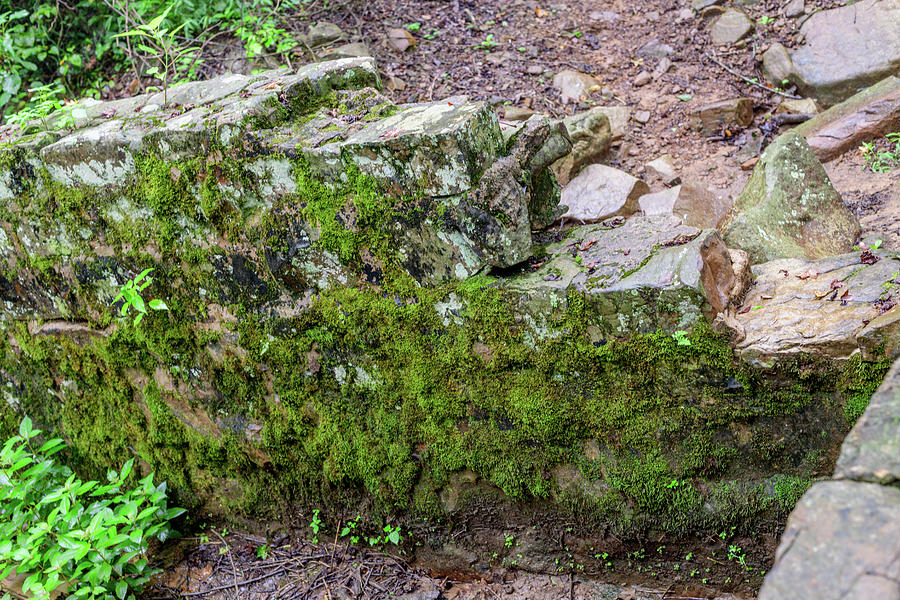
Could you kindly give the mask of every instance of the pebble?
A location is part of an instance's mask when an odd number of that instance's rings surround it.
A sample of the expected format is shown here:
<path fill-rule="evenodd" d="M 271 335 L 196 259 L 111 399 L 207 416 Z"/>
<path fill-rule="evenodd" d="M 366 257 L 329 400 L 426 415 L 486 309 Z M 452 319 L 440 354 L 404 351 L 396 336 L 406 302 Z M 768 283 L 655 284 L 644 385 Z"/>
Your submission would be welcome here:
<path fill-rule="evenodd" d="M 531 75 L 541 75 L 544 71 L 544 67 L 534 64 L 536 65 L 529 65 L 526 70 L 527 73 Z"/>
<path fill-rule="evenodd" d="M 636 111 L 634 114 L 634 118 L 638 123 L 645 124 L 650 121 L 651 114 L 649 111 L 643 110 L 641 111 Z"/>
<path fill-rule="evenodd" d="M 645 71 L 641 71 L 636 77 L 633 82 L 634 87 L 640 87 L 645 85 L 649 83 L 652 79 L 651 75 Z"/>

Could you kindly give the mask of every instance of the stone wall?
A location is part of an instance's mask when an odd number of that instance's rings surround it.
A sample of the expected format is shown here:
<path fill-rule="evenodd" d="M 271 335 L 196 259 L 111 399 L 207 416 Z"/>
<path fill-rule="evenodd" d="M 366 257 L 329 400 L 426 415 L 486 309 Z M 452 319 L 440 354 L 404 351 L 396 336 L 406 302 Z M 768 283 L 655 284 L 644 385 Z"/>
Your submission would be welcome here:
<path fill-rule="evenodd" d="M 689 227 L 672 217 L 620 218 L 559 232 L 539 230 L 561 214 L 558 186 L 549 166 L 571 148 L 566 129 L 537 116 L 505 134 L 489 106 L 459 98 L 398 107 L 378 92 L 379 78 L 372 59 L 347 59 L 249 77 L 230 76 L 109 103 L 81 103 L 72 110 L 73 131 L 38 124 L 1 130 L 0 288 L 2 339 L 0 433 L 12 431 L 23 412 L 71 442 L 70 463 L 91 476 L 136 456 L 142 473 L 155 469 L 183 505 L 223 517 L 276 521 L 291 507 L 317 507 L 334 516 L 364 509 L 372 519 L 398 519 L 440 549 L 459 523 L 465 531 L 453 543 L 482 549 L 494 543 L 478 532 L 511 523 L 543 523 L 544 546 L 535 544 L 531 566 L 539 567 L 560 551 L 554 527 L 576 517 L 582 538 L 629 539 L 651 530 L 683 534 L 733 527 L 775 527 L 835 450 L 886 368 L 881 352 L 863 356 L 846 345 L 822 358 L 772 338 L 755 320 L 768 309 L 741 314 L 745 346 L 740 354 L 710 325 L 738 309 L 750 278 L 746 255 L 728 250 L 717 232 Z M 154 280 L 144 295 L 165 300 L 170 310 L 151 314 L 138 325 L 119 317 L 119 286 L 151 266 Z M 839 332 L 855 340 L 858 323 Z"/>

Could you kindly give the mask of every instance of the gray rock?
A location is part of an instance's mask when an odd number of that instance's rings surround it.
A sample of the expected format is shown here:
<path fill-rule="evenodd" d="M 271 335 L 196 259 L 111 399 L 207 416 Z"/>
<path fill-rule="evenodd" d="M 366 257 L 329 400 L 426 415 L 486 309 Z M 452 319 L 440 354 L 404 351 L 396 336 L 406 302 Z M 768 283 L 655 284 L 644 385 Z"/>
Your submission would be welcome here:
<path fill-rule="evenodd" d="M 900 422 L 900 361 L 896 361 L 886 376 L 884 381 L 872 397 L 864 413 L 859 419 L 844 441 L 834 474 L 835 478 L 876 483 L 884 485 L 892 485 L 900 480 L 900 438 L 898 426 Z"/>
<path fill-rule="evenodd" d="M 639 210 L 638 198 L 649 191 L 647 184 L 625 172 L 599 164 L 593 164 L 586 167 L 563 188 L 561 203 L 569 208 L 562 218 L 586 223 L 603 220 L 616 216 L 630 216 Z"/>
<path fill-rule="evenodd" d="M 791 83 L 791 78 L 794 72 L 794 66 L 789 52 L 784 46 L 779 43 L 774 43 L 762 54 L 762 72 L 766 79 L 777 87 L 781 87 L 787 83 Z"/>
<path fill-rule="evenodd" d="M 863 141 L 883 136 L 888 133 L 900 131 L 900 79 L 892 76 L 836 105 L 797 127 L 795 131 L 804 136 L 818 158 L 823 161 L 830 161 L 849 151 L 855 151 Z"/>
<path fill-rule="evenodd" d="M 805 42 L 791 53 L 791 65 L 785 77 L 803 93 L 814 97 L 826 106 L 834 105 L 886 77 L 900 73 L 900 0 L 863 0 L 853 4 L 815 13 L 801 26 L 800 34 Z M 782 53 L 778 60 L 778 73 L 773 65 L 768 68 L 777 77 L 785 67 Z"/>
<path fill-rule="evenodd" d="M 631 116 L 631 109 L 627 106 L 603 106 L 593 109 L 606 115 L 609 120 L 612 138 L 612 142 L 624 138 L 628 131 L 628 126 Z"/>
<path fill-rule="evenodd" d="M 646 171 L 649 176 L 658 179 L 667 186 L 671 186 L 680 182 L 680 178 L 677 174 L 671 154 L 665 154 L 649 162 L 645 167 Z"/>
<path fill-rule="evenodd" d="M 343 58 L 368 57 L 372 56 L 371 51 L 366 44 L 359 42 L 353 42 L 355 43 L 345 44 L 332 49 L 323 50 L 319 53 L 319 57 L 323 60 L 333 60 Z"/>
<path fill-rule="evenodd" d="M 695 11 L 700 11 L 708 7 L 724 3 L 724 0 L 691 0 L 691 8 Z"/>
<path fill-rule="evenodd" d="M 314 25 L 310 26 L 304 38 L 306 44 L 312 48 L 316 48 L 322 46 L 346 39 L 346 35 L 340 27 L 335 24 L 327 22 L 319 22 Z"/>
<path fill-rule="evenodd" d="M 600 90 L 600 82 L 592 76 L 572 70 L 565 70 L 558 73 L 554 76 L 552 81 L 553 85 L 560 93 L 564 104 L 571 102 L 578 102 L 588 98 L 593 90 Z"/>
<path fill-rule="evenodd" d="M 634 78 L 633 85 L 636 87 L 641 87 L 651 82 L 652 81 L 652 77 L 650 73 L 646 71 L 642 71 Z"/>
<path fill-rule="evenodd" d="M 723 128 L 741 128 L 749 126 L 753 120 L 753 101 L 748 98 L 730 98 L 699 107 L 691 112 L 690 119 L 691 128 L 707 136 L 721 134 Z"/>
<path fill-rule="evenodd" d="M 801 499 L 791 516 L 776 553 L 775 564 L 767 575 L 758 600 L 867 600 L 871 599 L 894 600 L 900 598 L 900 587 L 896 582 L 900 576 L 900 490 L 874 484 L 849 481 L 828 481 L 814 484 Z"/>
<path fill-rule="evenodd" d="M 681 226 L 678 219 L 670 217 L 633 217 L 620 226 L 589 225 L 573 229 L 564 241 L 547 247 L 548 260 L 539 270 L 509 280 L 509 289 L 523 294 L 532 314 L 549 314 L 570 289 L 585 291 L 589 303 L 601 307 L 607 325 L 617 336 L 626 332 L 653 331 L 657 326 L 667 330 L 686 329 L 702 315 L 712 317 L 729 304 L 736 280 L 729 252 L 715 231 Z"/>
<path fill-rule="evenodd" d="M 789 18 L 796 18 L 805 14 L 805 0 L 791 0 L 783 7 L 783 14 Z"/>
<path fill-rule="evenodd" d="M 645 110 L 641 110 L 634 113 L 634 120 L 640 124 L 644 124 L 648 123 L 651 117 L 651 113 Z"/>
<path fill-rule="evenodd" d="M 672 47 L 667 44 L 662 43 L 659 39 L 654 38 L 637 50 L 636 54 L 638 57 L 660 59 L 673 55 L 675 51 Z"/>
<path fill-rule="evenodd" d="M 713 22 L 710 28 L 710 37 L 713 43 L 719 45 L 729 45 L 737 42 L 750 34 L 754 27 L 753 23 L 743 11 L 737 9 L 729 8 Z"/>
<path fill-rule="evenodd" d="M 639 200 L 641 211 L 646 215 L 674 215 L 681 219 L 682 224 L 705 229 L 716 228 L 731 208 L 731 200 L 726 196 L 720 197 L 702 186 L 689 182 L 658 192 L 641 196 Z"/>
<path fill-rule="evenodd" d="M 858 353 L 865 342 L 860 339 L 864 334 L 877 331 L 886 336 L 896 335 L 898 328 L 896 320 L 878 321 L 880 313 L 877 303 L 885 291 L 884 285 L 900 267 L 900 259 L 885 258 L 871 265 L 861 264 L 859 252 L 811 261 L 802 259 L 782 259 L 756 265 L 752 269 L 755 282 L 743 304 L 753 310 L 735 316 L 743 327 L 746 337 L 736 348 L 743 357 L 764 361 L 803 354 L 839 359 Z"/>
<path fill-rule="evenodd" d="M 747 251 L 755 263 L 786 257 L 820 258 L 850 251 L 859 236 L 860 228 L 858 221 L 844 204 L 840 194 L 835 190 L 823 168 L 802 136 L 792 131 L 779 136 L 763 153 L 743 191 L 737 199 L 733 210 L 724 224 L 724 238 L 729 245 Z"/>
<path fill-rule="evenodd" d="M 567 117 L 562 122 L 569 134 L 572 144 L 572 152 L 552 165 L 560 185 L 566 185 L 586 165 L 598 163 L 605 158 L 609 151 L 613 137 L 609 118 L 603 107 L 598 107 L 586 112 Z"/>

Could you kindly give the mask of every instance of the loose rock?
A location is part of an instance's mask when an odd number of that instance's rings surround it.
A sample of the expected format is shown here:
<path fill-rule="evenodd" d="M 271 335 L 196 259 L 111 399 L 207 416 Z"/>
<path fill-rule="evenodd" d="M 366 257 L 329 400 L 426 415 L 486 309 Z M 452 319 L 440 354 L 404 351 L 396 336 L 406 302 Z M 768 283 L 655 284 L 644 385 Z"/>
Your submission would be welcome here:
<path fill-rule="evenodd" d="M 860 232 L 859 223 L 843 202 L 841 196 L 836 192 L 823 168 L 802 136 L 791 130 L 778 138 L 765 151 L 726 221 L 723 237 L 729 245 L 747 251 L 755 263 L 786 257 L 818 258 L 847 252 L 853 247 Z"/>
<path fill-rule="evenodd" d="M 741 128 L 749 126 L 753 120 L 753 102 L 748 98 L 732 98 L 704 106 L 694 110 L 691 114 L 691 127 L 702 134 L 707 136 L 720 134 L 723 127 L 734 127 Z"/>
<path fill-rule="evenodd" d="M 754 27 L 752 22 L 743 11 L 737 9 L 729 8 L 720 16 L 714 21 L 710 28 L 710 37 L 713 43 L 719 45 L 729 45 L 737 42 L 750 34 Z"/>
<path fill-rule="evenodd" d="M 561 203 L 569 208 L 562 218 L 585 223 L 599 221 L 616 216 L 630 216 L 639 210 L 638 198 L 649 191 L 647 184 L 625 172 L 607 166 L 594 164 L 586 167 L 573 179 L 565 187 L 562 191 Z"/>
<path fill-rule="evenodd" d="M 553 165 L 553 170 L 560 184 L 564 186 L 586 165 L 598 163 L 605 158 L 609 151 L 613 137 L 609 119 L 603 107 L 598 107 L 586 112 L 567 117 L 562 122 L 569 134 L 572 144 L 572 152 Z"/>
<path fill-rule="evenodd" d="M 600 89 L 600 82 L 591 76 L 583 73 L 570 70 L 564 70 L 553 77 L 553 85 L 561 94 L 563 103 L 576 102 L 587 99 L 593 91 Z"/>
<path fill-rule="evenodd" d="M 797 127 L 796 131 L 805 137 L 818 158 L 823 161 L 833 160 L 845 152 L 855 150 L 864 141 L 882 136 L 887 133 L 900 131 L 900 79 L 892 76 L 861 92 Z"/>

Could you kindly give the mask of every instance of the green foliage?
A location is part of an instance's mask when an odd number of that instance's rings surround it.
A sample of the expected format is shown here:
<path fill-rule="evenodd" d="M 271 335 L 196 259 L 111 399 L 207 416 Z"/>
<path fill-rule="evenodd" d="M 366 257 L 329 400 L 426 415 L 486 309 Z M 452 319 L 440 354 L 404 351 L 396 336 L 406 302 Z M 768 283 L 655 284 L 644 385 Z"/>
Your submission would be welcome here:
<path fill-rule="evenodd" d="M 10 115 L 7 121 L 13 124 L 17 123 L 23 125 L 33 121 L 40 121 L 45 131 L 51 128 L 47 118 L 56 111 L 61 111 L 55 122 L 57 128 L 73 127 L 74 123 L 75 111 L 65 110 L 65 106 L 60 96 L 63 90 L 57 86 L 48 84 L 27 90 L 32 94 L 32 103 L 17 113 Z"/>
<path fill-rule="evenodd" d="M 145 24 L 138 25 L 138 27 L 115 35 L 114 38 L 129 37 L 134 37 L 138 38 L 137 49 L 148 57 L 154 60 L 157 64 L 145 71 L 145 75 L 157 75 L 162 82 L 164 93 L 164 104 L 168 104 L 167 96 L 170 78 L 173 74 L 177 78 L 180 73 L 191 68 L 199 48 L 185 46 L 180 43 L 177 36 L 184 27 L 185 23 L 170 28 L 163 25 L 175 4 L 169 4 L 164 11 Z"/>
<path fill-rule="evenodd" d="M 119 301 L 123 302 L 120 312 L 121 316 L 128 316 L 129 311 L 132 309 L 137 313 L 133 322 L 137 326 L 148 312 L 148 307 L 153 310 L 168 310 L 168 306 L 161 300 L 155 299 L 145 302 L 140 292 L 152 283 L 153 279 L 147 275 L 154 270 L 151 267 L 143 271 L 123 285 L 118 294 L 113 301 L 114 303 Z"/>
<path fill-rule="evenodd" d="M 51 439 L 35 449 L 41 431 L 33 428 L 30 418 L 26 417 L 21 421 L 18 435 L 7 440 L 0 451 L 0 578 L 7 577 L 15 568 L 16 574 L 27 575 L 22 587 L 23 593 L 39 599 L 48 598 L 52 591 L 66 585 L 69 599 L 133 599 L 153 574 L 145 557 L 150 538 L 164 540 L 173 533 L 168 522 L 184 512 L 177 508 L 167 508 L 165 482 L 155 487 L 152 474 L 139 481 L 137 487 L 124 492 L 122 487 L 132 471 L 133 460 L 127 461 L 120 472 L 109 471 L 106 484 L 78 479 L 67 467 L 57 464 L 52 457 L 64 449 L 63 440 Z"/>
<path fill-rule="evenodd" d="M 884 173 L 890 171 L 895 168 L 900 164 L 900 132 L 888 133 L 885 137 L 888 144 L 888 148 L 881 148 L 873 142 L 865 142 L 860 147 L 866 167 L 877 173 Z"/>
<path fill-rule="evenodd" d="M 0 0 L 0 111 L 7 117 L 36 103 L 31 90 L 47 85 L 60 90 L 63 97 L 98 97 L 103 87 L 130 65 L 134 70 L 138 63 L 138 55 L 126 39 L 114 37 L 116 33 L 140 29 L 149 25 L 152 17 L 174 7 L 167 18 L 169 32 L 178 31 L 178 46 L 170 49 L 174 54 L 217 37 L 216 44 L 225 39 L 221 32 L 229 32 L 239 39 L 250 58 L 271 51 L 282 53 L 291 50 L 296 44 L 282 24 L 287 16 L 306 4 L 300 0 L 181 0 L 173 5 L 170 0 L 73 0 L 65 4 L 52 0 Z M 135 73 L 141 76 L 152 73 Z"/>

